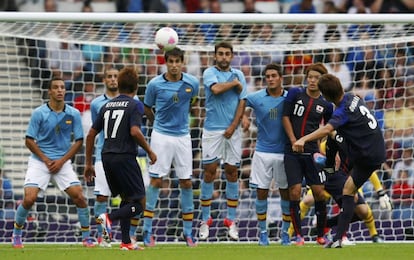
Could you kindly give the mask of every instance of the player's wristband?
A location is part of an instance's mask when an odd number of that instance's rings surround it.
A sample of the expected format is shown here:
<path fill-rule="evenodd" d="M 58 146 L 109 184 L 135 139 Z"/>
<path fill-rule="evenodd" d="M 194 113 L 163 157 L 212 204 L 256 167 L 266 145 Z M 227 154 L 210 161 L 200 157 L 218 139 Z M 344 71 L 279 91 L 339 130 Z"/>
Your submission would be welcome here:
<path fill-rule="evenodd" d="M 386 193 L 383 189 L 380 190 L 378 190 L 377 193 L 378 196 L 381 197 L 387 194 Z"/>
<path fill-rule="evenodd" d="M 331 167 L 326 167 L 328 168 L 323 168 L 324 172 L 327 174 L 334 174 L 335 173 L 335 169 Z"/>

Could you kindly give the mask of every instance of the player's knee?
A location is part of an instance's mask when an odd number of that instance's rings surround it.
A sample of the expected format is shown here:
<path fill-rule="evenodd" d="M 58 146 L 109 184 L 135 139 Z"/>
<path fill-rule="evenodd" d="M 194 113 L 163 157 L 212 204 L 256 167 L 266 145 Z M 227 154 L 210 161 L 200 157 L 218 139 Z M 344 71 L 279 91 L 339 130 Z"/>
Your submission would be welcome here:
<path fill-rule="evenodd" d="M 22 205 L 25 209 L 30 210 L 34 204 L 36 200 L 36 198 L 34 197 L 25 197 L 22 203 Z"/>
<path fill-rule="evenodd" d="M 238 179 L 238 173 L 237 168 L 234 168 L 232 167 L 225 170 L 226 179 L 231 182 L 236 182 Z"/>
<path fill-rule="evenodd" d="M 87 207 L 86 199 L 83 195 L 82 193 L 78 193 L 80 194 L 76 194 L 71 197 L 71 198 L 73 202 L 77 207 L 82 208 Z"/>
<path fill-rule="evenodd" d="M 214 172 L 208 171 L 206 170 L 203 174 L 203 178 L 204 182 L 209 183 L 213 182 L 215 179 L 215 170 Z"/>
<path fill-rule="evenodd" d="M 290 200 L 300 200 L 301 194 L 301 190 L 299 186 L 299 189 L 294 188 L 289 190 L 289 196 Z"/>
<path fill-rule="evenodd" d="M 356 214 L 357 214 L 360 219 L 365 219 L 367 218 L 369 214 L 367 213 L 369 213 L 368 206 L 364 204 L 359 204 L 361 205 L 357 205 L 355 209 Z"/>
<path fill-rule="evenodd" d="M 180 187 L 184 189 L 188 189 L 192 188 L 192 180 L 190 179 L 181 179 L 180 182 Z"/>
<path fill-rule="evenodd" d="M 150 182 L 151 186 L 158 188 L 161 188 L 162 186 L 162 178 L 151 178 Z"/>

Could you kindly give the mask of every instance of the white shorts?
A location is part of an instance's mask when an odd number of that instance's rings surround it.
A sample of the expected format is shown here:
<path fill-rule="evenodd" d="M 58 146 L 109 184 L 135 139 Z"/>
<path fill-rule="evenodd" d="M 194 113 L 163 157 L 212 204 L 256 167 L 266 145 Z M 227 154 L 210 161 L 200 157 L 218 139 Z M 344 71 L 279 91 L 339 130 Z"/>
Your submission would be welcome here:
<path fill-rule="evenodd" d="M 106 179 L 105 172 L 104 170 L 102 161 L 97 161 L 94 166 L 95 170 L 95 178 L 94 183 L 95 181 L 94 195 L 98 195 L 110 197 L 112 195 Z"/>
<path fill-rule="evenodd" d="M 287 189 L 288 187 L 287 178 L 284 165 L 284 154 L 269 153 L 259 152 L 255 151 L 252 160 L 250 180 L 250 186 L 262 189 L 269 189 L 272 184 L 273 179 L 275 183 L 275 189 Z"/>
<path fill-rule="evenodd" d="M 153 130 L 151 136 L 150 144 L 151 148 L 157 156 L 157 160 L 155 164 L 149 165 L 149 177 L 162 178 L 168 175 L 171 170 L 171 166 L 173 164 L 176 175 L 179 179 L 191 179 L 193 171 L 192 148 L 191 138 L 190 134 L 183 136 L 179 136 L 179 137 L 162 134 Z"/>
<path fill-rule="evenodd" d="M 224 163 L 235 166 L 239 166 L 240 165 L 242 149 L 242 139 L 241 130 L 239 126 L 235 131 L 230 139 L 228 139 L 223 136 L 224 130 L 218 131 L 208 131 L 203 128 L 202 141 L 202 158 L 203 164 L 207 164 L 215 162 L 222 159 Z"/>
<path fill-rule="evenodd" d="M 78 177 L 73 168 L 71 160 L 66 161 L 62 167 L 60 171 L 55 174 L 51 174 L 46 166 L 43 162 L 31 157 L 30 156 L 28 163 L 28 168 L 26 174 L 24 183 L 24 187 L 37 187 L 44 192 L 47 188 L 51 179 L 61 191 L 65 191 L 68 187 L 74 186 L 81 185 L 80 181 Z"/>

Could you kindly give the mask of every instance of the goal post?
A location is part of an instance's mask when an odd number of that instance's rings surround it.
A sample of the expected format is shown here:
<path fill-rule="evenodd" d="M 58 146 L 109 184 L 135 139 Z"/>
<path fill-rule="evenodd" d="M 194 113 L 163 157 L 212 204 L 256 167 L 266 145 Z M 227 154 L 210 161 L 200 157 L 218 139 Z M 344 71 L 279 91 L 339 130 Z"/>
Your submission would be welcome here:
<path fill-rule="evenodd" d="M 12 183 L 12 195 L 0 197 L 0 242 L 9 242 L 13 225 L 13 215 L 23 196 L 23 183 L 29 151 L 24 144 L 25 131 L 32 110 L 47 100 L 46 86 L 52 74 L 60 71 L 66 74 L 67 102 L 82 109 L 86 132 L 90 122 L 86 104 L 95 96 L 103 93 L 102 75 L 105 68 L 112 67 L 135 66 L 140 74 L 138 95 L 143 98 L 146 83 L 154 76 L 165 71 L 163 54 L 154 43 L 155 30 L 163 26 L 172 26 L 179 35 L 179 47 L 185 51 L 185 70 L 199 78 L 201 85 L 203 69 L 214 64 L 213 54 L 215 42 L 226 40 L 233 44 L 235 53 L 232 66 L 242 70 L 247 79 L 248 91 L 252 92 L 264 87 L 262 72 L 265 65 L 272 62 L 283 64 L 285 88 L 306 85 L 303 75 L 307 66 L 314 62 L 323 62 L 331 72 L 339 77 L 347 91 L 354 91 L 370 104 L 383 128 L 387 146 L 387 166 L 379 172 L 385 189 L 394 202 L 394 210 L 389 212 L 380 208 L 377 195 L 369 183 L 363 186 L 367 202 L 371 205 L 379 234 L 387 241 L 414 240 L 413 231 L 414 207 L 412 196 L 398 186 L 407 176 L 403 174 L 405 167 L 401 162 L 413 147 L 414 111 L 414 22 L 411 14 L 367 14 L 361 15 L 339 14 L 195 14 L 121 13 L 45 13 L 3 12 L 0 18 L 0 94 L 0 142 L 5 156 L 3 173 Z M 39 198 L 32 210 L 24 231 L 24 242 L 72 242 L 80 240 L 75 208 L 68 198 L 51 184 L 44 197 Z M 241 241 L 256 242 L 259 237 L 255 211 L 255 191 L 248 187 L 250 164 L 256 133 L 254 123 L 243 135 L 243 155 L 240 171 L 240 202 L 237 208 Z M 165 179 L 154 217 L 154 234 L 158 242 L 171 242 L 179 240 L 182 228 L 178 181 L 173 170 L 169 178 Z M 199 103 L 190 115 L 194 160 L 194 172 L 193 179 L 195 212 L 194 235 L 198 235 L 199 220 L 201 216 L 199 199 L 202 170 L 201 161 L 201 138 L 204 109 L 203 89 L 201 87 Z M 269 198 L 268 221 L 271 241 L 278 239 L 281 219 L 280 198 L 277 190 L 272 189 Z M 226 212 L 225 182 L 221 172 L 215 183 L 216 191 L 212 206 L 213 217 L 221 220 Z M 361 242 L 371 241 L 370 234 L 362 221 L 351 224 L 349 236 L 353 239 Z M 226 231 L 218 220 L 211 228 L 211 242 L 227 240 Z M 303 221 L 306 240 L 314 240 L 312 211 Z M 84 160 L 81 153 L 74 158 L 75 167 L 81 179 Z M 83 183 L 92 213 L 94 196 L 92 187 Z M 329 203 L 329 216 L 337 214 L 336 207 Z M 140 157 L 140 161 L 147 179 L 145 157 Z M 91 232 L 96 235 L 95 221 L 91 217 Z M 120 240 L 120 230 L 115 228 L 115 239 Z M 406 181 L 413 186 L 414 175 Z M 116 208 L 118 203 L 114 199 L 111 207 Z M 87 86 L 93 84 L 92 92 Z M 62 42 L 66 47 L 62 52 Z"/>

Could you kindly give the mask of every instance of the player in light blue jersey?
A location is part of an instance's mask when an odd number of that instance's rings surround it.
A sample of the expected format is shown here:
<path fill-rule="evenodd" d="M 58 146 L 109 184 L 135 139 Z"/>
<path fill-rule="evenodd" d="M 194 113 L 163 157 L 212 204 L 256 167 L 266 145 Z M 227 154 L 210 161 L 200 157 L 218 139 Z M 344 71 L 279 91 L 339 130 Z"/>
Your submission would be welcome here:
<path fill-rule="evenodd" d="M 96 218 L 103 213 L 107 212 L 109 197 L 112 195 L 108 185 L 103 167 L 101 154 L 104 141 L 103 131 L 98 136 L 95 148 L 95 161 L 94 165 L 95 169 L 94 184 L 95 184 L 94 191 L 96 198 L 94 202 L 94 214 Z M 105 70 L 104 75 L 103 82 L 105 86 L 105 93 L 95 98 L 91 103 L 91 113 L 92 123 L 96 120 L 102 107 L 108 102 L 119 95 L 117 77 L 118 79 L 119 70 L 111 67 Z M 97 237 L 98 245 L 102 247 L 110 247 L 111 245 L 102 238 L 102 229 L 101 225 L 97 225 Z M 86 176 L 84 176 L 86 180 L 93 181 Z"/>
<path fill-rule="evenodd" d="M 206 117 L 204 121 L 204 126 L 202 138 L 202 159 L 204 170 L 203 180 L 201 184 L 201 197 L 202 219 L 199 232 L 199 239 L 206 240 L 209 236 L 209 227 L 212 223 L 210 212 L 214 188 L 214 182 L 219 164 L 223 161 L 226 180 L 227 216 L 224 220 L 224 226 L 229 227 L 229 237 L 234 240 L 239 240 L 238 228 L 235 222 L 239 194 L 238 169 L 240 163 L 242 146 L 241 148 L 242 137 L 240 123 L 244 113 L 245 107 L 245 98 L 247 94 L 247 86 L 245 77 L 241 71 L 230 66 L 231 60 L 234 58 L 233 47 L 229 42 L 221 42 L 215 45 L 214 57 L 216 62 L 215 66 L 210 67 L 203 72 L 203 81 L 205 92 L 205 101 Z"/>
<path fill-rule="evenodd" d="M 178 48 L 174 49 L 166 52 L 165 56 L 167 72 L 152 79 L 147 86 L 144 99 L 145 113 L 148 119 L 153 125 L 150 144 L 152 149 L 158 156 L 157 162 L 149 167 L 150 183 L 147 189 L 146 196 L 146 208 L 144 212 L 144 220 L 143 235 L 144 245 L 150 247 L 155 246 L 155 240 L 152 234 L 152 224 L 155 208 L 162 183 L 162 179 L 168 175 L 173 165 L 180 184 L 180 188 L 183 225 L 183 235 L 189 247 L 197 246 L 192 233 L 192 226 L 194 211 L 192 183 L 193 162 L 191 137 L 189 130 L 189 120 L 191 104 L 199 92 L 199 80 L 195 77 L 187 73 L 182 72 L 184 59 L 184 52 Z"/>
<path fill-rule="evenodd" d="M 268 64 L 265 68 L 264 72 L 265 80 L 267 87 L 256 92 L 249 94 L 246 98 L 246 107 L 254 109 L 257 128 L 257 139 L 255 151 L 252 159 L 252 163 L 250 179 L 250 187 L 256 189 L 257 193 L 256 204 L 256 212 L 260 230 L 259 241 L 259 245 L 265 246 L 269 245 L 269 241 L 267 231 L 267 224 L 268 194 L 273 180 L 275 187 L 279 189 L 281 197 L 282 219 L 282 224 L 281 241 L 282 245 L 289 245 L 290 241 L 288 233 L 288 229 L 290 225 L 289 198 L 287 178 L 284 166 L 284 146 L 287 141 L 287 137 L 282 124 L 283 109 L 285 97 L 287 96 L 287 91 L 283 89 L 282 85 L 283 81 L 282 72 L 282 67 L 278 64 Z"/>
<path fill-rule="evenodd" d="M 32 154 L 29 160 L 24 185 L 24 196 L 22 204 L 17 208 L 12 238 L 12 244 L 14 248 L 23 248 L 22 237 L 22 232 L 28 213 L 35 202 L 39 193 L 46 190 L 51 179 L 55 182 L 58 188 L 68 194 L 77 208 L 78 215 L 81 226 L 83 246 L 88 247 L 94 247 L 95 245 L 92 238 L 90 238 L 89 224 L 89 211 L 86 199 L 84 198 L 82 187 L 77 175 L 74 171 L 71 160 L 82 146 L 84 138 L 80 113 L 77 109 L 65 104 L 64 99 L 66 92 L 64 82 L 61 78 L 53 78 L 50 83 L 48 91 L 50 98 L 49 102 L 35 109 L 30 120 L 26 135 L 25 143 Z"/>

